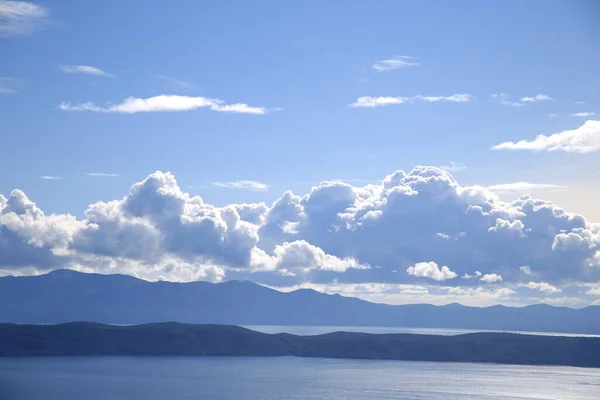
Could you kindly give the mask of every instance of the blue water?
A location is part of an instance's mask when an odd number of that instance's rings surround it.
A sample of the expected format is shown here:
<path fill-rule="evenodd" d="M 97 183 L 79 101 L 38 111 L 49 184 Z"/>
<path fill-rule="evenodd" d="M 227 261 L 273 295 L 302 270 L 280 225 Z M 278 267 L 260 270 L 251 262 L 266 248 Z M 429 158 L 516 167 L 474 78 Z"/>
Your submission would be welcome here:
<path fill-rule="evenodd" d="M 600 369 L 589 369 L 566 367 L 505 366 L 488 364 L 476 364 L 312 359 L 288 357 L 241 358 L 227 357 L 218 358 L 206 357 L 49 357 L 45 358 L 0 358 L 0 400 L 156 400 L 205 399 L 284 400 L 317 399 L 340 400 L 418 399 L 445 400 L 495 399 L 510 400 L 600 400 Z"/>
<path fill-rule="evenodd" d="M 257 331 L 270 334 L 279 333 L 287 333 L 299 335 L 316 335 L 340 331 L 370 333 L 378 334 L 391 333 L 402 333 L 434 335 L 450 336 L 469 333 L 484 332 L 495 332 L 518 333 L 531 335 L 550 336 L 579 337 L 600 337 L 600 335 L 590 334 L 575 334 L 547 332 L 513 331 L 506 331 L 498 330 L 494 331 L 466 329 L 436 328 L 418 328 L 396 327 L 358 326 L 321 326 L 299 325 L 295 326 L 281 325 L 245 325 L 246 328 Z"/>

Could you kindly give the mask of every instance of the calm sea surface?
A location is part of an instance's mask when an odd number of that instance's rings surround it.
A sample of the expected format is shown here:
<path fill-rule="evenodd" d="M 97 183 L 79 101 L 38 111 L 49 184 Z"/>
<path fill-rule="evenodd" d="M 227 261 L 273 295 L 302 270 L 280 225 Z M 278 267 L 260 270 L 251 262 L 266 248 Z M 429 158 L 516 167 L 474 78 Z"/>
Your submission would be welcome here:
<path fill-rule="evenodd" d="M 600 369 L 587 369 L 568 367 L 505 366 L 488 364 L 431 363 L 423 362 L 334 360 L 285 357 L 242 358 L 226 357 L 217 358 L 207 357 L 48 357 L 44 358 L 0 358 L 0 400 L 126 400 L 233 399 L 255 400 L 310 399 L 348 400 L 407 399 L 460 400 L 468 399 L 537 400 L 543 399 L 564 400 L 600 400 Z"/>
<path fill-rule="evenodd" d="M 339 331 L 372 333 L 376 334 L 391 333 L 403 333 L 420 334 L 449 336 L 469 333 L 482 332 L 492 332 L 493 331 L 463 329 L 427 328 L 382 327 L 356 326 L 295 326 L 273 325 L 245 325 L 246 328 L 257 331 L 270 334 L 277 333 L 287 333 L 299 335 L 317 335 Z M 554 336 L 577 337 L 600 337 L 600 335 L 588 334 L 574 334 L 564 333 L 542 332 L 506 331 L 500 331 L 498 330 L 493 332 L 519 333 L 531 335 Z"/>

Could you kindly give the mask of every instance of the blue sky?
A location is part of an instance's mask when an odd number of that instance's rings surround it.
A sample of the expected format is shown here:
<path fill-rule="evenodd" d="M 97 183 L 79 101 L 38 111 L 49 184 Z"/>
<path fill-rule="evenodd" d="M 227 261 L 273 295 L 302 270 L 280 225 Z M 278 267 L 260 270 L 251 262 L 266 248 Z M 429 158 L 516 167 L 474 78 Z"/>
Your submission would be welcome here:
<path fill-rule="evenodd" d="M 47 214 L 71 214 L 84 224 L 88 205 L 123 198 L 133 185 L 155 171 L 172 172 L 183 192 L 201 196 L 205 203 L 220 207 L 230 204 L 267 202 L 268 207 L 288 189 L 302 196 L 323 181 L 340 180 L 356 187 L 375 184 L 398 169 L 408 172 L 418 165 L 446 168 L 462 186 L 479 185 L 511 201 L 528 192 L 587 218 L 587 222 L 600 222 L 600 156 L 600 105 L 598 5 L 591 1 L 549 1 L 520 2 L 430 1 L 333 2 L 213 2 L 181 1 L 175 5 L 151 1 L 0 2 L 0 102 L 2 146 L 0 192 L 6 197 L 18 187 Z M 550 142 L 535 141 L 536 136 L 565 133 Z"/>

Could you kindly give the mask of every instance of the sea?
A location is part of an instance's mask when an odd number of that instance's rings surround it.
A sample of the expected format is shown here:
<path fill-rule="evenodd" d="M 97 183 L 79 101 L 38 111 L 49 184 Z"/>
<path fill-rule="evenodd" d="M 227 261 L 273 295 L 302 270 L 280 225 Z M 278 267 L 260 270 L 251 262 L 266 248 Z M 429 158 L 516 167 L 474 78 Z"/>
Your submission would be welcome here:
<path fill-rule="evenodd" d="M 40 357 L 0 358 L 0 400 L 177 400 L 181 399 L 306 400 L 310 399 L 347 400 L 409 399 L 420 400 L 459 400 L 482 399 L 521 400 L 600 400 L 600 369 L 567 367 L 425 362 L 419 362 L 282 357 L 173 357 L 73 356 L 69 357 Z M 253 326 L 252 328 L 270 333 L 281 332 L 316 334 L 336 330 L 373 332 L 373 328 L 355 327 L 277 327 Z M 374 333 L 398 332 L 398 328 L 379 328 Z M 428 334 L 459 334 L 465 331 L 435 331 Z M 412 328 L 409 333 L 426 333 Z"/>

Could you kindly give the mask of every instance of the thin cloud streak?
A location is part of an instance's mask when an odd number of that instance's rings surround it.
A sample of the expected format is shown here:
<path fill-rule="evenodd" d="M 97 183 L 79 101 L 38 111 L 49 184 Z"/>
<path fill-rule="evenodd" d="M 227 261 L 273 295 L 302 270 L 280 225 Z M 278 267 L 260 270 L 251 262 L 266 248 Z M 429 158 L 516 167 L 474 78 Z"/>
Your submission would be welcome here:
<path fill-rule="evenodd" d="M 144 98 L 129 97 L 119 104 L 102 107 L 90 102 L 84 103 L 73 104 L 66 102 L 61 103 L 57 108 L 67 111 L 85 111 L 105 113 L 113 113 L 132 114 L 142 112 L 162 112 L 189 111 L 203 108 L 207 108 L 214 111 L 262 115 L 272 111 L 281 110 L 277 108 L 256 107 L 241 103 L 231 104 L 226 104 L 223 100 L 200 97 L 194 97 L 175 95 L 159 95 L 154 97 Z"/>
<path fill-rule="evenodd" d="M 47 180 L 59 180 L 63 178 L 60 176 L 53 176 L 47 175 L 44 175 L 40 176 L 40 179 Z"/>
<path fill-rule="evenodd" d="M 390 71 L 402 68 L 410 67 L 415 66 L 419 66 L 420 64 L 414 57 L 406 56 L 396 56 L 395 58 L 377 61 L 372 65 L 373 69 L 379 72 L 383 72 Z"/>
<path fill-rule="evenodd" d="M 239 180 L 241 181 L 221 182 L 213 182 L 213 185 L 219 187 L 226 188 L 245 189 L 255 191 L 265 191 L 268 189 L 268 185 L 256 181 L 248 180 Z"/>
<path fill-rule="evenodd" d="M 75 65 L 71 66 L 59 65 L 60 71 L 70 74 L 76 74 L 78 73 L 90 75 L 106 77 L 113 77 L 113 75 L 93 66 L 83 65 Z"/>
<path fill-rule="evenodd" d="M 467 169 L 467 166 L 463 163 L 453 162 L 451 162 L 447 165 L 442 165 L 438 167 L 441 169 L 450 172 L 459 172 Z"/>
<path fill-rule="evenodd" d="M 523 97 L 519 100 L 524 103 L 531 102 L 547 101 L 551 101 L 554 99 L 553 98 L 547 95 L 543 94 L 537 94 L 537 95 L 529 97 Z"/>
<path fill-rule="evenodd" d="M 565 186 L 553 184 L 546 184 L 523 182 L 515 182 L 511 183 L 492 185 L 486 188 L 494 192 L 506 193 L 509 192 L 516 192 L 531 191 L 543 189 L 562 189 L 566 188 Z"/>
<path fill-rule="evenodd" d="M 93 172 L 88 173 L 86 175 L 93 177 L 118 177 L 119 175 L 120 174 L 112 173 Z"/>
<path fill-rule="evenodd" d="M 422 103 L 448 102 L 457 103 L 465 103 L 473 100 L 474 96 L 467 94 L 455 94 L 448 96 L 428 96 L 418 95 L 410 97 L 398 97 L 382 96 L 378 97 L 366 96 L 359 97 L 356 102 L 349 104 L 348 107 L 355 108 L 371 108 L 396 104 L 403 104 L 407 103 L 411 104 Z"/>

